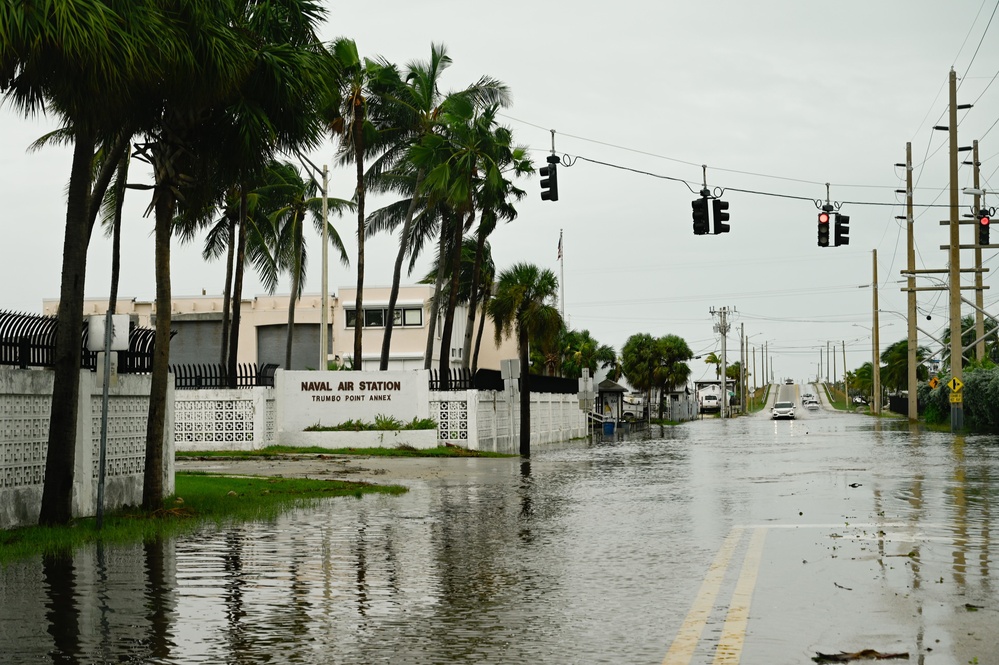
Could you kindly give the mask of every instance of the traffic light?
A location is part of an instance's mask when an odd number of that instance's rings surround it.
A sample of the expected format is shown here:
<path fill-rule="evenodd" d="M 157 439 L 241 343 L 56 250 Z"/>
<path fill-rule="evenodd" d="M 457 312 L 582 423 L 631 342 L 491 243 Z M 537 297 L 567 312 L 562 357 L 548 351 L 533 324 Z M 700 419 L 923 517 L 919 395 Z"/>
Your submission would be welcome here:
<path fill-rule="evenodd" d="M 990 211 L 984 208 L 979 211 L 978 218 L 978 245 L 986 245 L 990 244 L 989 239 Z"/>
<path fill-rule="evenodd" d="M 818 246 L 823 247 L 829 247 L 829 222 L 830 216 L 828 211 L 823 210 L 818 213 Z"/>
<path fill-rule="evenodd" d="M 709 233 L 708 208 L 708 198 L 702 197 L 692 201 L 693 230 L 695 235 L 703 235 Z"/>
<path fill-rule="evenodd" d="M 557 165 L 560 163 L 560 158 L 556 155 L 548 155 L 547 160 L 548 166 L 539 168 L 539 172 L 542 177 L 541 184 L 542 189 L 541 196 L 542 200 L 558 201 Z"/>
<path fill-rule="evenodd" d="M 834 246 L 849 245 L 849 225 L 850 217 L 836 213 L 835 218 L 834 241 Z"/>
<path fill-rule="evenodd" d="M 712 200 L 714 230 L 714 234 L 727 233 L 730 229 L 730 225 L 724 223 L 730 219 L 730 215 L 726 211 L 729 207 L 729 203 L 716 198 Z"/>

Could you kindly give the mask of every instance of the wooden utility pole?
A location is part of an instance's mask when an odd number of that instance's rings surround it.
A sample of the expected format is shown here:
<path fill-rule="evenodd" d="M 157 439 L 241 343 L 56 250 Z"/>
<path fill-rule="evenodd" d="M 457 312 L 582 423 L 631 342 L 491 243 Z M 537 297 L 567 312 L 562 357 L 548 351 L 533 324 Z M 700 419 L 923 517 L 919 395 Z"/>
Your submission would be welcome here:
<path fill-rule="evenodd" d="M 961 319 L 959 205 L 958 175 L 957 114 L 957 97 L 956 74 L 952 67 L 949 76 L 949 156 L 950 166 L 949 283 L 950 345 L 951 377 L 959 382 L 963 382 L 963 359 Z M 951 431 L 956 432 L 963 428 L 963 403 L 959 401 L 951 401 Z M 960 399 L 961 392 L 951 393 Z"/>
<path fill-rule="evenodd" d="M 906 216 L 907 238 L 907 288 L 907 386 L 908 402 L 907 417 L 910 422 L 918 422 L 917 381 L 917 368 L 916 364 L 918 343 L 917 334 L 916 311 L 914 229 L 912 166 L 911 143 L 907 142 L 906 147 Z"/>
<path fill-rule="evenodd" d="M 873 415 L 880 415 L 881 405 L 880 357 L 879 342 L 879 314 L 877 260 L 877 250 L 873 249 L 873 280 L 872 284 L 873 298 L 872 343 L 872 360 L 873 398 L 874 404 L 872 410 Z"/>

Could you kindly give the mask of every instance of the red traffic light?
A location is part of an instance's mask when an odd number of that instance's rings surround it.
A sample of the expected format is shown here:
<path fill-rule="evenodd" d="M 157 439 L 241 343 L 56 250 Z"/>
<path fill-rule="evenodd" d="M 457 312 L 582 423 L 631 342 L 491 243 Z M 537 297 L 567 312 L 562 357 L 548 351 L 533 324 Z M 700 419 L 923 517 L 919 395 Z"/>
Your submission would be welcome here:
<path fill-rule="evenodd" d="M 826 224 L 829 222 L 830 216 L 828 212 L 823 211 L 818 214 L 818 222 L 821 224 Z"/>
<path fill-rule="evenodd" d="M 987 216 L 985 216 L 980 218 L 980 224 L 984 226 L 986 226 L 990 224 L 990 218 Z"/>

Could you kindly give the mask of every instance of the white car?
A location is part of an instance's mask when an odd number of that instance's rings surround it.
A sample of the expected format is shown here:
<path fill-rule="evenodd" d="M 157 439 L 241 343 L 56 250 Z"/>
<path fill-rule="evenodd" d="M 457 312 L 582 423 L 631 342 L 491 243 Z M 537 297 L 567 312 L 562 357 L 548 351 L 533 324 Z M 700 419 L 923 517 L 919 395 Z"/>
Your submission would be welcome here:
<path fill-rule="evenodd" d="M 772 409 L 772 419 L 775 420 L 784 418 L 789 419 L 795 419 L 795 410 L 793 402 L 776 402 L 774 407 Z"/>

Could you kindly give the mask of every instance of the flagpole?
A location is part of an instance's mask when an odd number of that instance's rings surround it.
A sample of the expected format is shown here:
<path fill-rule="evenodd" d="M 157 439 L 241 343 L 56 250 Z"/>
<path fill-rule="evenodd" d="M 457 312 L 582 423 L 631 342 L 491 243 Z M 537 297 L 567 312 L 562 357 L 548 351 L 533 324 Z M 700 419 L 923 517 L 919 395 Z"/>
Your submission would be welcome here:
<path fill-rule="evenodd" d="M 558 256 L 560 265 L 560 276 L 559 280 L 560 288 L 560 315 L 564 323 L 565 320 L 564 299 L 564 262 L 563 239 L 563 232 L 560 228 L 560 235 Z"/>

